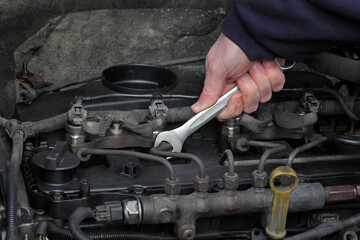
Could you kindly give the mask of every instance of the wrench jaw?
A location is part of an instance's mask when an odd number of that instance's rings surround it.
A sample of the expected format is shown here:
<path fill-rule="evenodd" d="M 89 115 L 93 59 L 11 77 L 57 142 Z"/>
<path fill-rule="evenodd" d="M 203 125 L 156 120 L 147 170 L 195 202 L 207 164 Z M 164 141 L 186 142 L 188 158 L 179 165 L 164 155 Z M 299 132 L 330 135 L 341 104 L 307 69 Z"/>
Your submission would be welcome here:
<path fill-rule="evenodd" d="M 183 143 L 179 140 L 177 136 L 171 131 L 166 131 L 158 134 L 155 140 L 154 147 L 158 147 L 162 142 L 166 142 L 170 144 L 173 147 L 172 152 L 181 152 Z"/>

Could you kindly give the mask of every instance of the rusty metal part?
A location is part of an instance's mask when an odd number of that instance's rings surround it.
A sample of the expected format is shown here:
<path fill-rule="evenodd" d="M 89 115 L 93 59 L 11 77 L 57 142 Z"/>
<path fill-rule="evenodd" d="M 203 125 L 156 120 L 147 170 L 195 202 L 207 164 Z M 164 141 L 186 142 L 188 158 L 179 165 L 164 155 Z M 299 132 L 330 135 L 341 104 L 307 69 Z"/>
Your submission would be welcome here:
<path fill-rule="evenodd" d="M 179 194 L 181 189 L 179 177 L 174 180 L 172 180 L 168 178 L 166 178 L 165 183 L 165 193 L 169 195 L 175 195 Z"/>
<path fill-rule="evenodd" d="M 194 187 L 195 191 L 199 192 L 204 193 L 208 192 L 210 185 L 210 179 L 209 177 L 205 175 L 203 178 L 198 177 L 200 176 L 195 176 L 194 181 Z"/>
<path fill-rule="evenodd" d="M 24 60 L 23 65 L 22 71 L 16 74 L 16 78 L 25 81 L 29 78 L 34 76 L 34 74 L 28 71 L 27 62 L 25 61 Z"/>
<path fill-rule="evenodd" d="M 33 88 L 38 89 L 44 87 L 46 85 L 45 82 L 45 81 L 42 76 L 38 75 L 35 75 L 35 76 L 28 78 L 28 80 L 31 84 Z"/>
<path fill-rule="evenodd" d="M 339 202 L 350 201 L 359 200 L 359 186 L 347 185 L 339 185 L 337 186 L 330 186 L 324 187 L 325 193 L 326 203 L 335 203 Z"/>
<path fill-rule="evenodd" d="M 72 144 L 71 147 L 72 151 L 76 153 L 79 148 L 85 147 L 89 149 L 95 149 L 99 148 L 103 149 L 110 148 L 116 148 L 139 147 L 150 148 L 153 146 L 153 142 L 154 142 L 152 138 L 145 138 L 140 136 L 136 134 L 133 134 L 124 130 L 121 134 L 118 135 L 101 137 L 95 139 L 89 142 L 77 144 Z"/>
<path fill-rule="evenodd" d="M 225 172 L 223 176 L 223 185 L 225 190 L 236 190 L 238 188 L 239 184 L 239 178 L 238 174 L 235 173 L 231 174 L 229 172 Z"/>
<path fill-rule="evenodd" d="M 32 88 L 37 89 L 45 86 L 45 82 L 43 78 L 39 75 L 35 75 L 29 71 L 28 70 L 26 61 L 23 62 L 23 67 L 22 71 L 16 74 L 16 78 L 15 78 L 23 88 L 23 89 Z"/>

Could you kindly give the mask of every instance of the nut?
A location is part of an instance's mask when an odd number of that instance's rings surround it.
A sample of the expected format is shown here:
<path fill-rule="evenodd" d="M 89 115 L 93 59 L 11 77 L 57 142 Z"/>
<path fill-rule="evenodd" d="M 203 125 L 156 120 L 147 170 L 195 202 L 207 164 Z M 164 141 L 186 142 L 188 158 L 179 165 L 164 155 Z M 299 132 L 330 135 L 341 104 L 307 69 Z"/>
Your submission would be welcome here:
<path fill-rule="evenodd" d="M 231 144 L 233 145 L 232 147 L 237 150 L 241 152 L 245 152 L 249 150 L 250 146 L 248 145 L 247 144 L 248 140 L 245 138 L 240 138 L 236 140 L 235 143 Z"/>
<path fill-rule="evenodd" d="M 239 184 L 239 179 L 238 174 L 234 173 L 233 175 L 229 175 L 229 173 L 227 172 L 223 175 L 223 179 L 224 189 L 229 190 L 236 190 L 238 188 Z"/>
<path fill-rule="evenodd" d="M 239 126 L 235 127 L 229 126 L 222 126 L 221 134 L 224 136 L 232 137 L 240 132 L 240 128 Z"/>
<path fill-rule="evenodd" d="M 141 204 L 138 203 L 138 200 L 125 200 L 123 204 L 124 208 L 124 222 L 127 224 L 139 224 L 141 221 Z"/>
<path fill-rule="evenodd" d="M 210 184 L 210 178 L 207 176 L 203 177 L 205 178 L 199 178 L 197 175 L 194 179 L 194 189 L 198 192 L 208 192 Z"/>
<path fill-rule="evenodd" d="M 165 193 L 169 195 L 176 195 L 180 193 L 180 181 L 177 177 L 175 180 L 171 180 L 168 178 L 166 178 L 165 185 Z"/>
<path fill-rule="evenodd" d="M 264 170 L 262 173 L 258 173 L 257 170 L 256 170 L 252 172 L 252 183 L 253 187 L 258 188 L 263 188 L 267 185 L 268 177 L 267 179 L 267 174 Z"/>

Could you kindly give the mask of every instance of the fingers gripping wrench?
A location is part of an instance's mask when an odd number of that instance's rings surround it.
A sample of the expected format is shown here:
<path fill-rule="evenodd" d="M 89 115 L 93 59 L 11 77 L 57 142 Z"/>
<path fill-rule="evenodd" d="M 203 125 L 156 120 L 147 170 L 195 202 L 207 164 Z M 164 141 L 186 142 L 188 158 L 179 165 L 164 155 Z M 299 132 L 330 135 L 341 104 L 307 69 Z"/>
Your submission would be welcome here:
<path fill-rule="evenodd" d="M 182 148 L 184 141 L 193 133 L 212 119 L 222 112 L 226 106 L 229 98 L 234 94 L 240 92 L 239 88 L 236 86 L 228 92 L 221 97 L 214 105 L 209 108 L 204 110 L 197 114 L 186 122 L 186 123 L 179 127 L 175 129 L 169 131 L 165 131 L 158 134 L 155 141 L 154 147 L 158 147 L 161 142 L 168 142 L 172 147 L 174 152 L 180 152 Z"/>

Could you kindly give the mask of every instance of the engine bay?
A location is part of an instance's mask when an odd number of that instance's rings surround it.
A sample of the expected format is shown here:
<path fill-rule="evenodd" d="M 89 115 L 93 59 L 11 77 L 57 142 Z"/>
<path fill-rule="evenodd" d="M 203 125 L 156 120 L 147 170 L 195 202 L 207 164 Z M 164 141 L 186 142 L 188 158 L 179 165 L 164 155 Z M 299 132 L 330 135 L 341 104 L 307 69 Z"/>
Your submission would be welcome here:
<path fill-rule="evenodd" d="M 202 86 L 193 84 L 189 78 L 176 83 L 175 76 L 171 71 L 161 67 L 145 65 L 119 65 L 105 70 L 101 76 L 91 76 L 80 81 L 85 85 L 57 92 L 58 85 L 43 86 L 39 88 L 23 88 L 19 94 L 20 103 L 16 105 L 13 120 L 2 119 L 2 125 L 13 141 L 13 151 L 7 179 L 2 178 L 2 200 L 9 215 L 9 194 L 3 190 L 17 186 L 17 191 L 16 232 L 31 239 L 56 239 L 88 237 L 98 239 L 278 239 L 316 239 L 307 237 L 295 238 L 314 229 L 331 228 L 328 232 L 316 231 L 320 239 L 357 239 L 358 230 L 356 223 L 338 226 L 342 219 L 353 216 L 358 206 L 359 191 L 358 178 L 359 141 L 357 123 L 359 104 L 357 99 L 358 85 L 347 81 L 341 81 L 335 84 L 325 75 L 308 71 L 286 71 L 286 84 L 282 91 L 273 95 L 271 101 L 260 104 L 258 110 L 252 114 L 242 113 L 239 117 L 222 122 L 214 119 L 187 138 L 181 152 L 173 152 L 167 143 L 154 148 L 154 141 L 159 132 L 174 129 L 194 116 L 190 107 L 196 100 Z M 20 169 L 23 181 L 11 183 L 12 167 Z M 21 81 L 31 84 L 32 75 L 24 76 L 27 66 L 25 62 Z M 20 158 L 15 167 L 16 157 Z"/>
<path fill-rule="evenodd" d="M 203 0 L 173 1 L 104 1 L 100 2 L 64 0 L 60 2 L 33 1 L 2 5 L 2 28 L 0 68 L 1 77 L 0 86 L 0 238 L 8 240 L 99 239 L 163 239 L 167 240 L 220 239 L 357 240 L 360 234 L 360 216 L 358 212 L 360 193 L 360 160 L 359 44 L 339 46 L 304 62 L 299 62 L 291 69 L 284 71 L 286 82 L 282 91 L 274 93 L 269 102 L 260 103 L 256 112 L 246 113 L 226 121 L 218 121 L 215 117 L 186 138 L 180 153 L 164 140 L 158 147 L 155 143 L 159 134 L 177 129 L 195 117 L 190 106 L 196 102 L 202 90 L 205 77 L 205 55 L 220 33 L 220 25 L 232 1 Z"/>

